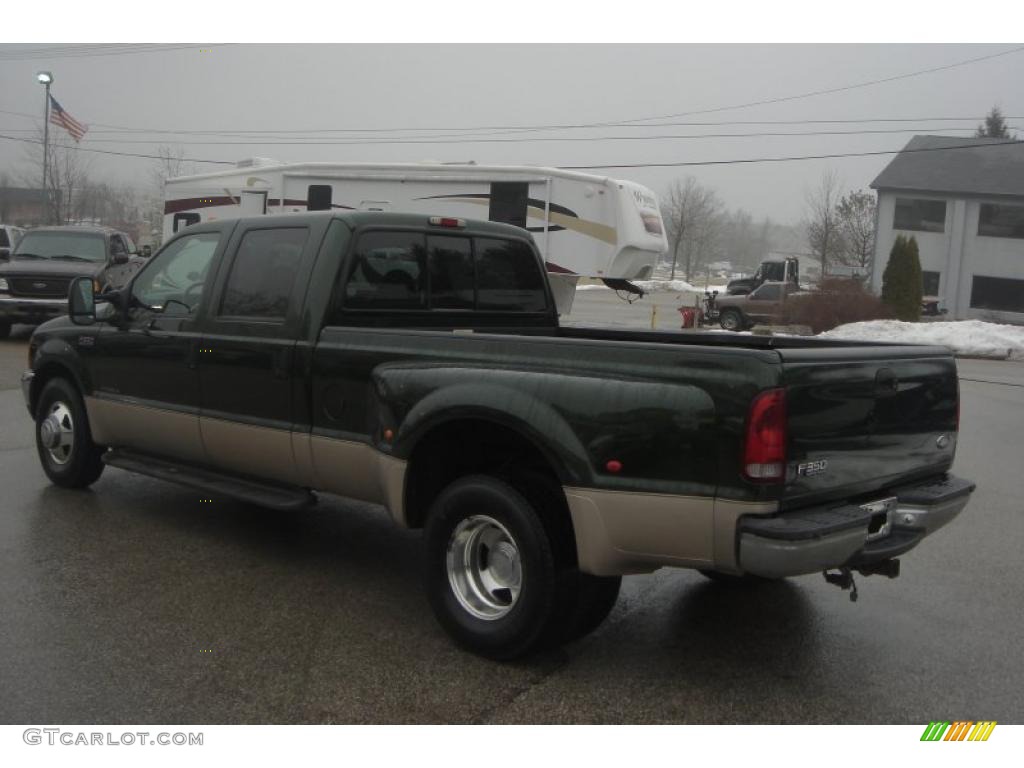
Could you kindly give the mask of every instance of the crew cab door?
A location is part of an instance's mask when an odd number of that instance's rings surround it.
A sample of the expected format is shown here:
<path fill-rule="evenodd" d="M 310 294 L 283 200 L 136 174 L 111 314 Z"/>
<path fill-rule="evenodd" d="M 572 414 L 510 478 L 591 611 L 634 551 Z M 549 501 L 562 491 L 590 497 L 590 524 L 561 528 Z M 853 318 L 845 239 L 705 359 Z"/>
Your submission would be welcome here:
<path fill-rule="evenodd" d="M 764 283 L 750 294 L 744 308 L 744 312 L 753 320 L 759 322 L 776 322 L 781 315 L 781 310 L 784 299 L 784 286 L 780 283 Z"/>
<path fill-rule="evenodd" d="M 295 347 L 315 244 L 322 235 L 323 223 L 275 225 L 270 220 L 237 228 L 213 292 L 215 297 L 205 321 L 199 353 L 199 375 L 201 390 L 200 430 L 210 463 L 231 472 L 284 483 L 304 484 L 297 475 L 292 446 L 292 431 L 296 416 L 293 401 L 296 386 L 293 377 Z"/>
<path fill-rule="evenodd" d="M 172 241 L 149 261 L 129 289 L 126 317 L 119 325 L 102 325 L 86 358 L 93 389 L 87 401 L 96 439 L 106 445 L 131 448 L 158 456 L 199 463 L 205 459 L 199 431 L 199 378 L 195 363 L 200 338 L 197 320 L 218 257 L 228 236 L 218 227 L 204 231 L 199 231 Z"/>

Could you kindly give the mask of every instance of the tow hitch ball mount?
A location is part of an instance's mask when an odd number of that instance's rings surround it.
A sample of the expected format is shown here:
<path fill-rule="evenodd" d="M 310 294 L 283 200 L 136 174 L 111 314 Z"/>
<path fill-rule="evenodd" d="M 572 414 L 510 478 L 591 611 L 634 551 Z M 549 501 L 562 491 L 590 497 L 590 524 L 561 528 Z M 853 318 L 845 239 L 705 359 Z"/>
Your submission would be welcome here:
<path fill-rule="evenodd" d="M 854 568 L 842 567 L 836 572 L 823 571 L 823 576 L 828 583 L 833 584 L 850 593 L 849 598 L 851 602 L 856 602 L 858 598 L 858 591 L 853 576 L 854 569 L 863 576 L 878 575 L 883 575 L 891 579 L 897 578 L 900 573 L 900 561 L 894 557 L 880 562 L 859 566 Z"/>

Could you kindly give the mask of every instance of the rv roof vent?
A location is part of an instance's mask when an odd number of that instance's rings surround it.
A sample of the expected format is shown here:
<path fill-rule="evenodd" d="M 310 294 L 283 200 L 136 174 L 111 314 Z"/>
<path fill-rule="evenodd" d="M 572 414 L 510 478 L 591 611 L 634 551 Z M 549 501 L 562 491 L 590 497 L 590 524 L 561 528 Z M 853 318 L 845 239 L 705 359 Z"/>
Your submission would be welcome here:
<path fill-rule="evenodd" d="M 260 157 L 251 157 L 240 160 L 236 163 L 236 167 L 241 168 L 261 167 L 277 165 L 281 162 L 270 158 Z"/>

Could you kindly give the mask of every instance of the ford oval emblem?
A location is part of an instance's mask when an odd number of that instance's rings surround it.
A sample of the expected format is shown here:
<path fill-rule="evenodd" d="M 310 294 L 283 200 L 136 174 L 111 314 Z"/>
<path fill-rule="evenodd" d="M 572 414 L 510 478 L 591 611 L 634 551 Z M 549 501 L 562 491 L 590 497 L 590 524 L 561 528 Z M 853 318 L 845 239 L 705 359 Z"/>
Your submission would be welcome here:
<path fill-rule="evenodd" d="M 34 282 L 32 285 L 33 288 L 38 289 L 44 289 L 49 286 L 48 285 L 47 283 L 43 282 Z"/>
<path fill-rule="evenodd" d="M 944 434 L 939 436 L 936 440 L 936 446 L 940 449 L 944 449 L 949 446 L 950 442 L 950 438 Z"/>

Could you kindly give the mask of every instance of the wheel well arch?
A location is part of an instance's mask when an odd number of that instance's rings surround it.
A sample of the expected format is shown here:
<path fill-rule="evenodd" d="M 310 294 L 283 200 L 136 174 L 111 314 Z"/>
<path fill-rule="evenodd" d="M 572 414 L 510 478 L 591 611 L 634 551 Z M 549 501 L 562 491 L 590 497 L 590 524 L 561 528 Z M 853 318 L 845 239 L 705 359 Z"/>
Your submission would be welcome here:
<path fill-rule="evenodd" d="M 555 511 L 568 522 L 569 515 L 557 461 L 544 447 L 515 427 L 482 416 L 464 416 L 450 419 L 434 425 L 420 437 L 410 451 L 404 489 L 405 522 L 409 528 L 419 528 L 423 526 L 432 503 L 441 490 L 460 476 L 472 474 L 489 474 L 504 478 L 515 484 L 530 476 L 542 479 L 549 485 L 559 508 Z"/>
<path fill-rule="evenodd" d="M 78 390 L 80 395 L 84 395 L 81 381 L 73 369 L 64 363 L 54 360 L 49 360 L 44 362 L 35 369 L 30 388 L 30 407 L 34 415 L 37 405 L 39 396 L 46 384 L 54 378 L 67 378 Z"/>

